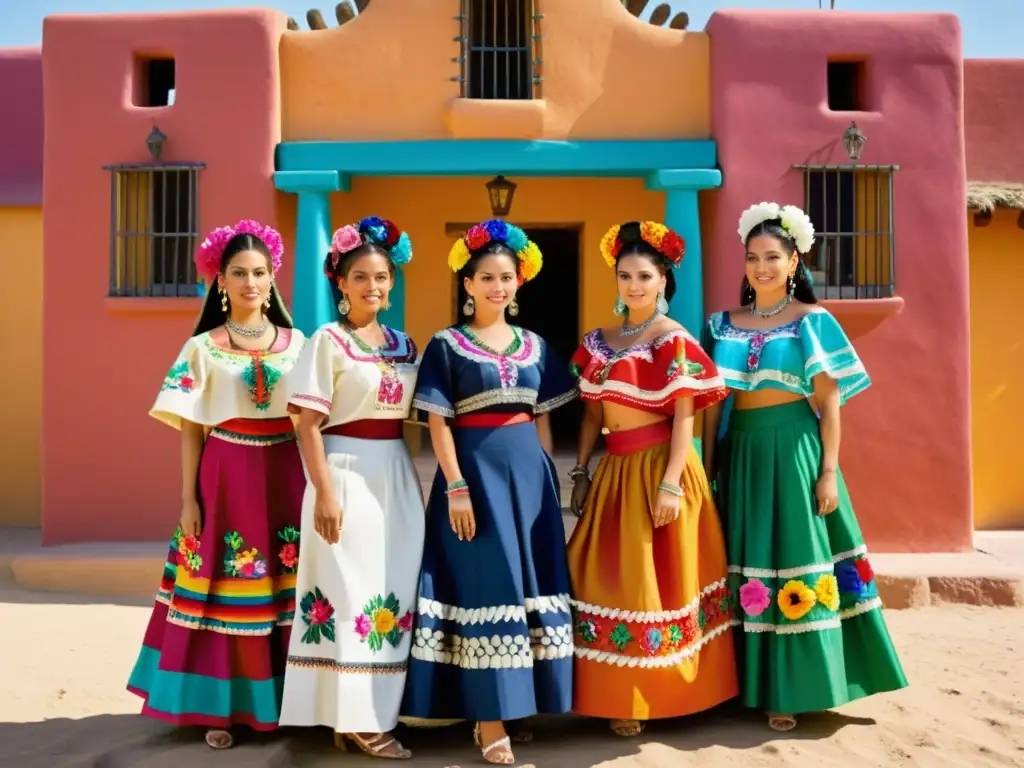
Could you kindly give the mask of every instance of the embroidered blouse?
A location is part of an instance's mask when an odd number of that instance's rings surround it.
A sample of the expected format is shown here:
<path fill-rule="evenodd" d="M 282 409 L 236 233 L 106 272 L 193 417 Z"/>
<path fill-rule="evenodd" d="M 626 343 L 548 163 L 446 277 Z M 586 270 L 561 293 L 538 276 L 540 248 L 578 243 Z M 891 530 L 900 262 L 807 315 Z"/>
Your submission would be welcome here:
<path fill-rule="evenodd" d="M 672 415 L 675 401 L 683 397 L 693 397 L 695 410 L 704 409 L 724 399 L 728 391 L 714 364 L 695 339 L 682 329 L 672 330 L 647 343 L 634 345 L 616 352 L 609 346 L 600 329 L 587 333 L 570 362 L 571 371 L 578 377 L 581 396 L 584 400 L 613 402 L 643 411 Z"/>
<path fill-rule="evenodd" d="M 436 333 L 423 353 L 413 407 L 449 418 L 477 411 L 547 413 L 571 401 L 578 395 L 578 391 L 565 366 L 541 337 L 531 331 L 513 327 L 518 341 L 502 354 L 483 347 L 464 327 L 454 326 Z"/>
<path fill-rule="evenodd" d="M 332 322 L 321 327 L 311 336 L 292 373 L 290 405 L 317 411 L 328 416 L 321 428 L 367 419 L 408 419 L 417 373 L 418 351 L 412 339 L 402 332 L 382 326 L 386 342 L 379 350 L 371 350 L 340 323 Z"/>
<path fill-rule="evenodd" d="M 266 352 L 256 352 L 228 349 L 217 345 L 207 332 L 191 338 L 185 344 L 166 376 L 149 415 L 178 430 L 184 420 L 212 427 L 235 418 L 268 419 L 288 417 L 287 394 L 288 380 L 306 339 L 299 329 L 281 329 L 290 335 L 282 349 Z"/>
<path fill-rule="evenodd" d="M 870 386 L 870 380 L 864 366 L 845 333 L 832 315 L 822 307 L 815 307 L 801 319 L 771 329 L 757 330 L 739 328 L 731 323 L 728 312 L 717 312 L 710 317 L 706 332 L 706 345 L 730 389 L 752 391 L 763 388 L 779 389 L 808 397 L 814 394 L 813 378 L 822 372 L 838 382 L 841 403 Z"/>

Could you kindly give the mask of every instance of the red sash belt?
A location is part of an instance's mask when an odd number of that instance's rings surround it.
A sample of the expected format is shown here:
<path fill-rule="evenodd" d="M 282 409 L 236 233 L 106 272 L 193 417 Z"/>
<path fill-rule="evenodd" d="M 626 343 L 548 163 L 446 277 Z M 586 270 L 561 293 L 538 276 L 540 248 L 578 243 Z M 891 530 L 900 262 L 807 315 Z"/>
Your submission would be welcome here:
<path fill-rule="evenodd" d="M 488 413 L 470 413 L 457 416 L 452 421 L 453 426 L 475 428 L 497 428 L 531 422 L 535 419 L 532 414 L 523 412 L 517 413 L 502 413 L 490 412 Z"/>
<path fill-rule="evenodd" d="M 606 451 L 609 455 L 630 455 L 664 443 L 670 442 L 672 435 L 672 428 L 668 419 L 645 426 L 617 432 L 610 432 L 604 435 Z"/>
<path fill-rule="evenodd" d="M 321 434 L 372 440 L 386 440 L 401 439 L 403 435 L 403 419 L 388 418 L 390 419 L 364 419 L 336 425 L 324 429 Z"/>
<path fill-rule="evenodd" d="M 289 418 L 285 418 L 259 419 L 238 418 L 228 420 L 217 425 L 215 429 L 222 431 L 253 437 L 268 437 L 294 433 L 293 421 Z"/>

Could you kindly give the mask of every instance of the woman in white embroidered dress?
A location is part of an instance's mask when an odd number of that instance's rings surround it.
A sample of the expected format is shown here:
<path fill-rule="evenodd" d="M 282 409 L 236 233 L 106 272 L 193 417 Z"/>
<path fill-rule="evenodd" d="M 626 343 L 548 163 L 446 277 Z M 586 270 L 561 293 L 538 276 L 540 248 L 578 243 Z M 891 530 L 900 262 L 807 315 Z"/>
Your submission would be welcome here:
<path fill-rule="evenodd" d="M 388 734 L 396 726 L 405 682 L 424 533 L 424 506 L 419 481 L 402 437 L 403 423 L 409 414 L 417 373 L 417 349 L 409 336 L 378 323 L 378 311 L 387 308 L 396 268 L 408 263 L 412 255 L 408 237 L 387 220 L 372 216 L 335 232 L 324 273 L 340 292 L 340 321 L 325 325 L 313 334 L 293 374 L 291 406 L 299 415 L 300 448 L 310 478 L 302 508 L 302 552 L 297 588 L 298 610 L 288 655 L 281 723 L 334 728 L 336 746 L 345 750 L 347 739 L 374 758 L 407 759 L 412 754 Z"/>

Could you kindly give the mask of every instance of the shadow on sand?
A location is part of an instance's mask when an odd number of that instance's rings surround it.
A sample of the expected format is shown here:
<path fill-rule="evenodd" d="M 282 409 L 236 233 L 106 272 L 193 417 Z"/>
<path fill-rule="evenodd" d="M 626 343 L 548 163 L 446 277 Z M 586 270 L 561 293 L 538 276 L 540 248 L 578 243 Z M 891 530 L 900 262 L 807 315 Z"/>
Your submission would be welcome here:
<path fill-rule="evenodd" d="M 368 758 L 353 754 L 348 761 L 334 749 L 328 729 L 286 729 L 270 735 L 240 733 L 234 749 L 212 756 L 198 729 L 175 730 L 137 715 L 102 715 L 75 720 L 56 719 L 33 723 L 0 723 L 0 765 L 22 768 L 177 768 L 187 765 L 227 768 L 337 768 L 340 760 L 369 765 Z M 780 753 L 775 740 L 815 740 L 829 737 L 844 726 L 873 725 L 874 720 L 827 712 L 806 716 L 797 730 L 779 736 L 768 729 L 762 716 L 729 703 L 710 712 L 686 718 L 650 723 L 642 736 L 632 739 L 617 738 L 608 731 L 607 722 L 571 716 L 538 718 L 530 723 L 535 733 L 534 743 L 514 745 L 519 766 L 562 768 L 590 768 L 618 758 L 642 757 L 636 764 L 669 768 L 683 763 L 682 754 L 717 745 L 736 750 L 759 749 L 769 758 Z M 396 734 L 416 755 L 401 764 L 413 768 L 484 765 L 479 752 L 473 747 L 468 723 L 449 727 L 428 729 L 399 727 Z"/>

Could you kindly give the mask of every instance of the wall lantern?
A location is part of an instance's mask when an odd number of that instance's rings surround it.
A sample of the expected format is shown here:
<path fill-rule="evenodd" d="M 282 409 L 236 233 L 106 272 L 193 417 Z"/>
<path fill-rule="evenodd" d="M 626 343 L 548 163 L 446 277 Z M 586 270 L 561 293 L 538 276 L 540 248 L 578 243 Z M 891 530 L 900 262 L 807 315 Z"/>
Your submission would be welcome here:
<path fill-rule="evenodd" d="M 852 163 L 858 163 L 862 150 L 866 141 L 866 136 L 857 126 L 856 122 L 852 121 L 850 125 L 843 134 L 842 141 L 847 154 Z"/>
<path fill-rule="evenodd" d="M 486 184 L 492 215 L 496 217 L 504 217 L 508 215 L 511 209 L 513 200 L 517 185 L 509 181 L 502 175 L 498 175 Z"/>
<path fill-rule="evenodd" d="M 148 149 L 154 162 L 159 161 L 163 151 L 164 145 L 168 137 L 160 131 L 158 127 L 154 125 L 152 130 L 147 138 L 146 143 Z"/>

